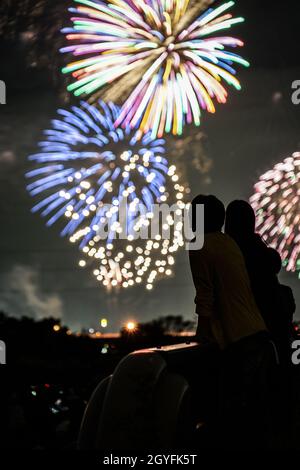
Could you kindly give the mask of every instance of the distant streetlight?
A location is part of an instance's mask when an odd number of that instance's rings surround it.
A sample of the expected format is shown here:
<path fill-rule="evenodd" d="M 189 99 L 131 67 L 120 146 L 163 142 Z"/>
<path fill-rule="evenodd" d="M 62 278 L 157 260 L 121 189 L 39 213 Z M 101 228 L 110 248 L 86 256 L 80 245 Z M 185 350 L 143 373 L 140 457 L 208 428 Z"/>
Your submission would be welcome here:
<path fill-rule="evenodd" d="M 61 328 L 60 325 L 56 324 L 53 326 L 53 330 L 56 332 L 60 331 Z"/>
<path fill-rule="evenodd" d="M 130 321 L 126 323 L 125 327 L 128 332 L 134 332 L 136 330 L 137 326 L 136 322 Z"/>
<path fill-rule="evenodd" d="M 108 324 L 108 322 L 106 318 L 102 318 L 104 319 L 101 319 L 100 324 L 102 328 L 106 328 Z"/>

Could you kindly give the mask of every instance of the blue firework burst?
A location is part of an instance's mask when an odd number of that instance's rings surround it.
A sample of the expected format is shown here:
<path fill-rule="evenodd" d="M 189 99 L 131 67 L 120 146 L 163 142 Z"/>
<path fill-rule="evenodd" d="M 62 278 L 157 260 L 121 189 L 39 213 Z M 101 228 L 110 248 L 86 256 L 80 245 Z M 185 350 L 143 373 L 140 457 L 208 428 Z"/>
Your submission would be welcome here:
<path fill-rule="evenodd" d="M 127 197 L 128 203 L 141 201 L 150 211 L 153 204 L 160 201 L 166 192 L 165 183 L 169 168 L 167 160 L 162 156 L 165 152 L 163 139 L 154 139 L 148 134 L 138 141 L 135 134 L 128 129 L 115 129 L 114 124 L 120 109 L 112 103 L 106 104 L 100 100 L 98 108 L 82 101 L 80 107 L 74 106 L 69 110 L 61 109 L 57 111 L 59 118 L 52 120 L 52 128 L 44 132 L 46 139 L 39 143 L 40 151 L 28 158 L 37 166 L 25 175 L 32 180 L 27 188 L 31 196 L 40 198 L 39 202 L 32 208 L 33 213 L 40 211 L 42 216 L 46 218 L 49 227 L 62 217 L 67 219 L 61 235 L 70 236 L 83 226 L 86 234 L 81 243 L 82 247 L 92 238 L 95 231 L 103 219 L 106 202 L 118 207 L 123 198 Z M 134 212 L 128 222 L 128 234 L 133 231 Z"/>
<path fill-rule="evenodd" d="M 45 139 L 39 143 L 40 151 L 28 158 L 35 166 L 26 175 L 30 181 L 27 188 L 31 196 L 39 199 L 31 211 L 38 212 L 47 220 L 46 224 L 50 226 L 62 219 L 62 236 L 68 236 L 71 242 L 79 242 L 80 249 L 86 258 L 79 261 L 80 266 L 93 264 L 93 273 L 107 288 L 118 286 L 126 287 L 141 282 L 144 277 L 150 290 L 156 277 L 170 275 L 174 259 L 172 255 L 183 243 L 181 235 L 176 233 L 171 240 L 139 240 L 135 243 L 135 234 L 142 225 L 148 225 L 153 215 L 153 204 L 161 202 L 177 203 L 179 208 L 184 206 L 182 199 L 186 188 L 181 185 L 174 165 L 169 166 L 164 154 L 164 140 L 152 138 L 150 134 L 144 135 L 141 140 L 137 140 L 137 134 L 129 129 L 114 128 L 114 123 L 121 109 L 111 103 L 106 104 L 100 100 L 97 107 L 82 101 L 80 107 L 74 106 L 69 110 L 59 109 L 57 118 L 52 121 L 52 127 L 44 132 Z M 117 242 L 113 241 L 123 229 L 118 220 L 121 204 L 124 200 L 127 208 L 126 236 Z M 107 224 L 109 218 L 109 230 L 103 239 L 99 234 L 99 229 Z M 166 217 L 163 224 L 174 225 L 173 217 Z M 141 205 L 145 210 L 143 216 L 139 218 Z"/>

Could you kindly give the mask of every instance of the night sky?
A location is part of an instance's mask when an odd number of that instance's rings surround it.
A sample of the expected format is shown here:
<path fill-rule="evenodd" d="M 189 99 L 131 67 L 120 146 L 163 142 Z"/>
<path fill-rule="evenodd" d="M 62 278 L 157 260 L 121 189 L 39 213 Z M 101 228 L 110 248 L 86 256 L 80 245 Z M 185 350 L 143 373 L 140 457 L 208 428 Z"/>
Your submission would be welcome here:
<path fill-rule="evenodd" d="M 72 328 L 95 327 L 101 317 L 108 317 L 111 330 L 118 330 L 127 319 L 142 321 L 166 315 L 182 315 L 189 318 L 194 316 L 194 292 L 189 271 L 187 254 L 184 250 L 178 255 L 173 279 L 159 281 L 151 292 L 139 287 L 113 294 L 107 292 L 95 280 L 91 272 L 78 268 L 79 254 L 77 248 L 59 236 L 60 224 L 46 229 L 43 219 L 29 212 L 33 202 L 26 192 L 24 174 L 28 168 L 27 156 L 35 152 L 37 143 L 41 138 L 43 129 L 48 128 L 50 119 L 54 117 L 57 107 L 67 106 L 63 83 L 59 73 L 52 72 L 63 63 L 63 57 L 56 58 L 56 42 L 44 36 L 38 45 L 27 38 L 30 19 L 26 9 L 23 17 L 15 24 L 13 20 L 13 6 L 18 7 L 23 3 L 33 5 L 38 2 L 30 1 L 3 1 L 10 8 L 2 18 L 1 59 L 0 79 L 5 80 L 7 87 L 7 104 L 0 107 L 0 205 L 1 223 L 0 246 L 0 310 L 16 316 L 27 315 L 35 317 L 56 316 Z M 251 68 L 237 71 L 243 87 L 241 93 L 230 89 L 228 105 L 219 106 L 215 115 L 202 114 L 202 138 L 200 146 L 186 144 L 181 161 L 186 162 L 184 169 L 194 196 L 198 192 L 214 193 L 226 203 L 237 198 L 248 199 L 259 176 L 274 165 L 300 148 L 300 106 L 293 105 L 291 99 L 293 80 L 300 80 L 300 7 L 297 1 L 284 2 L 253 0 L 239 0 L 234 10 L 235 14 L 245 16 L 246 23 L 232 30 L 232 34 L 245 40 L 246 46 L 240 53 L 251 62 Z M 296 301 L 300 305 L 299 281 L 296 274 L 282 273 L 281 280 L 293 288 Z M 63 40 L 59 32 L 59 22 L 64 16 L 66 1 L 56 2 L 52 0 L 52 5 L 57 4 L 62 9 L 58 24 L 48 25 L 60 46 Z M 174 141 L 168 138 L 167 145 L 170 158 L 174 158 Z M 208 163 L 205 174 L 200 172 L 196 162 L 204 160 Z M 184 138 L 195 136 L 195 129 L 185 129 Z M 33 46 L 37 46 L 36 58 L 32 58 Z"/>

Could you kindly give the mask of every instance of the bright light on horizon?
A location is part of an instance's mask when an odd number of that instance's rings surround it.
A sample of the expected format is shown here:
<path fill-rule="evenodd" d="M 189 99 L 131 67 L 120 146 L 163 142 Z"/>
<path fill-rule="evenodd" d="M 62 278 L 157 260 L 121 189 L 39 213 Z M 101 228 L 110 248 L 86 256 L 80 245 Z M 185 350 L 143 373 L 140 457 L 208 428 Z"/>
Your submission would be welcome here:
<path fill-rule="evenodd" d="M 127 331 L 132 332 L 136 330 L 137 326 L 136 322 L 132 321 L 128 321 L 126 324 L 126 326 L 125 326 Z"/>

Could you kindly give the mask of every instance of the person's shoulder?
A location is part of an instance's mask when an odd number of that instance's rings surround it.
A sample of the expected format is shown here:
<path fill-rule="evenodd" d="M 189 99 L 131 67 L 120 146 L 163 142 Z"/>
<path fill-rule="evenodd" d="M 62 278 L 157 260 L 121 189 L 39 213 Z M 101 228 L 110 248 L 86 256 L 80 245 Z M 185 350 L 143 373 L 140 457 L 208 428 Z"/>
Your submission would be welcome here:
<path fill-rule="evenodd" d="M 208 233 L 204 235 L 204 242 L 203 247 L 199 250 L 189 250 L 189 253 L 191 256 L 196 255 L 196 256 L 203 252 L 203 254 L 210 253 L 214 253 L 220 249 L 226 249 L 227 245 L 237 246 L 235 242 L 231 237 L 226 234 L 222 232 L 211 232 L 213 233 Z"/>
<path fill-rule="evenodd" d="M 238 248 L 238 245 L 234 239 L 229 235 L 225 233 L 220 233 L 220 237 L 218 239 L 219 243 L 226 244 L 226 245 Z"/>
<path fill-rule="evenodd" d="M 228 235 L 222 232 L 213 232 L 215 233 L 210 233 L 205 235 L 204 244 L 208 249 L 212 249 L 213 250 L 216 248 L 221 247 L 225 247 L 230 245 L 235 246 L 237 246 L 235 241 Z"/>
<path fill-rule="evenodd" d="M 258 233 L 255 233 L 253 237 L 253 243 L 256 248 L 261 250 L 266 253 L 268 252 L 268 246 L 263 239 Z"/>
<path fill-rule="evenodd" d="M 205 240 L 207 243 L 207 251 L 211 253 L 212 254 L 223 253 L 223 254 L 234 249 L 238 249 L 238 247 L 236 243 L 229 235 L 225 234 L 222 232 L 215 232 L 207 235 L 207 239 Z"/>
<path fill-rule="evenodd" d="M 237 258 L 242 256 L 242 252 L 240 247 L 238 243 L 229 235 L 225 233 L 226 234 L 222 234 L 223 236 L 222 243 L 222 247 L 225 255 L 229 256 L 229 257 L 233 256 Z"/>
<path fill-rule="evenodd" d="M 281 294 L 284 302 L 289 306 L 289 310 L 294 313 L 296 309 L 296 304 L 292 288 L 286 285 L 281 284 L 279 285 Z"/>
<path fill-rule="evenodd" d="M 208 233 L 204 235 L 204 237 L 203 246 L 199 249 L 195 250 L 191 249 L 189 249 L 189 256 L 192 257 L 204 255 L 211 250 L 211 246 L 212 248 L 215 244 L 215 240 L 214 233 Z"/>
<path fill-rule="evenodd" d="M 282 292 L 287 295 L 293 296 L 293 291 L 291 287 L 283 284 L 279 284 L 279 287 Z"/>

